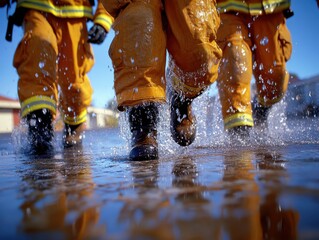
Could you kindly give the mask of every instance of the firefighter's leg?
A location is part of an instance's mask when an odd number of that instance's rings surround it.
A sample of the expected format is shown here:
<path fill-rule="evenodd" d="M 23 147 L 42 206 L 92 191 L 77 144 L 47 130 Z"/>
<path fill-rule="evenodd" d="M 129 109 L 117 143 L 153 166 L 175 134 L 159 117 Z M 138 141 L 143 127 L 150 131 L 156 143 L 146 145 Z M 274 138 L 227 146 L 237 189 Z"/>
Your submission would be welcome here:
<path fill-rule="evenodd" d="M 286 20 L 282 13 L 258 17 L 253 25 L 255 34 L 254 33 L 255 55 L 256 66 L 254 69 L 254 74 L 256 81 L 256 85 L 257 95 L 255 113 L 257 123 L 260 124 L 258 119 L 267 119 L 267 113 L 269 112 L 269 108 L 282 99 L 286 93 L 289 77 L 289 75 L 286 69 L 286 62 L 290 58 L 292 49 L 291 39 L 289 31 L 286 25 Z"/>
<path fill-rule="evenodd" d="M 165 78 L 166 38 L 163 27 L 163 10 L 162 1 L 158 0 L 148 1 L 135 1 L 129 4 L 121 13 L 114 23 L 115 36 L 110 48 L 109 53 L 113 63 L 115 78 L 115 86 L 116 95 L 120 110 L 127 110 L 129 117 L 131 136 L 131 148 L 129 156 L 131 160 L 150 160 L 158 158 L 157 134 L 158 111 L 157 104 L 165 102 L 166 83 Z"/>
<path fill-rule="evenodd" d="M 171 85 L 169 89 L 171 120 L 171 131 L 173 139 L 179 144 L 183 146 L 189 145 L 194 141 L 196 132 L 196 119 L 192 112 L 192 101 L 213 83 L 217 79 L 218 66 L 221 55 L 221 51 L 216 42 L 216 34 L 220 21 L 214 4 L 210 1 L 194 0 L 196 1 L 177 0 L 179 1 L 165 1 L 165 10 L 167 17 L 168 26 L 167 31 L 167 46 L 170 56 L 168 75 Z M 199 12 L 205 15 L 196 14 Z"/>
<path fill-rule="evenodd" d="M 172 74 L 172 82 L 174 90 L 182 93 L 187 98 L 195 98 L 216 80 L 218 72 L 218 66 L 222 53 L 216 42 L 216 35 L 220 22 L 219 16 L 215 7 L 211 0 L 196 0 L 194 1 L 181 0 L 177 1 L 165 1 L 165 9 L 168 21 L 167 40 L 167 47 L 170 55 L 169 70 Z M 201 14 L 196 14 L 200 12 L 204 14 L 205 20 Z"/>
<path fill-rule="evenodd" d="M 37 11 L 29 10 L 26 14 L 24 20 L 24 36 L 19 44 L 14 56 L 14 64 L 19 75 L 18 88 L 18 93 L 21 106 L 21 116 L 26 119 L 29 127 L 29 135 L 30 145 L 36 152 L 52 148 L 53 132 L 52 120 L 56 112 L 57 93 L 56 74 L 57 44 L 55 35 L 50 24 L 44 15 Z"/>
<path fill-rule="evenodd" d="M 223 50 L 223 58 L 220 65 L 218 81 L 217 83 L 222 109 L 222 114 L 224 122 L 224 129 L 231 132 L 235 132 L 239 131 L 239 134 L 246 134 L 248 129 L 253 126 L 253 122 L 251 108 L 250 91 L 251 93 L 250 86 L 252 75 L 252 56 L 249 44 L 250 43 L 248 30 L 245 22 L 240 17 L 230 14 L 222 14 L 221 17 L 222 23 L 218 33 L 218 41 Z"/>
<path fill-rule="evenodd" d="M 93 91 L 87 74 L 91 69 L 94 63 L 94 59 L 92 50 L 90 44 L 87 42 L 88 36 L 85 19 L 60 19 L 56 18 L 55 20 L 58 24 L 59 28 L 55 29 L 59 36 L 58 43 L 59 54 L 58 57 L 58 82 L 61 89 L 60 99 L 61 107 L 61 113 L 65 125 L 63 137 L 63 143 L 64 147 L 69 147 L 79 145 L 81 145 L 84 136 L 85 124 L 87 117 L 87 107 L 91 104 Z"/>
<path fill-rule="evenodd" d="M 166 36 L 163 28 L 162 1 L 158 0 L 150 1 L 144 1 L 135 1 L 129 4 L 121 13 L 116 20 L 113 25 L 115 36 L 112 42 L 109 50 L 109 54 L 112 60 L 114 68 L 115 82 L 114 86 L 120 111 L 127 107 L 139 105 L 145 102 L 165 102 L 165 73 L 166 47 Z"/>

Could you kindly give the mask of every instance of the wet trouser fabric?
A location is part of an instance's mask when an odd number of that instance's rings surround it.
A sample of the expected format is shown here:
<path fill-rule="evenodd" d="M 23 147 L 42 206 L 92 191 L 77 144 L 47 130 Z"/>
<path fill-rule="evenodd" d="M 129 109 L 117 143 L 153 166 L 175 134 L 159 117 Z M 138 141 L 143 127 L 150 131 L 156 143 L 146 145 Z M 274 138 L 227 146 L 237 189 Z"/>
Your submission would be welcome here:
<path fill-rule="evenodd" d="M 120 110 L 130 106 L 140 105 L 144 102 L 166 102 L 166 78 L 165 74 L 166 56 L 166 49 L 170 55 L 169 66 L 172 79 L 173 87 L 187 97 L 193 99 L 217 79 L 218 65 L 222 52 L 215 41 L 218 27 L 220 22 L 215 6 L 215 0 L 179 0 L 169 1 L 155 0 L 132 0 L 118 15 L 113 25 L 115 36 L 110 46 L 109 53 L 113 63 L 115 80 L 114 86 L 118 104 Z"/>
<path fill-rule="evenodd" d="M 23 118 L 29 113 L 41 109 L 49 109 L 55 115 L 57 111 L 57 106 L 59 105 L 64 122 L 71 125 L 76 125 L 86 121 L 87 110 L 86 109 L 91 103 L 93 91 L 89 80 L 87 74 L 94 64 L 94 59 L 92 50 L 90 44 L 87 42 L 88 36 L 86 24 L 86 18 L 58 18 L 50 14 L 32 10 L 28 10 L 24 18 L 24 36 L 18 46 L 14 56 L 14 64 L 19 75 L 18 88 L 18 94 L 21 105 L 21 114 Z"/>
<path fill-rule="evenodd" d="M 281 100 L 287 89 L 289 75 L 286 69 L 286 61 L 288 61 L 292 52 L 292 43 L 290 33 L 286 25 L 286 19 L 282 13 L 276 13 L 268 15 L 254 16 L 250 16 L 246 14 L 230 13 L 221 14 L 221 25 L 218 31 L 218 38 L 217 42 L 223 51 L 223 58 L 220 65 L 219 74 L 217 84 L 221 103 L 225 129 L 232 128 L 238 126 L 253 126 L 251 99 L 251 85 L 252 75 L 254 75 L 256 86 L 256 94 L 260 105 L 267 107 L 271 106 Z"/>

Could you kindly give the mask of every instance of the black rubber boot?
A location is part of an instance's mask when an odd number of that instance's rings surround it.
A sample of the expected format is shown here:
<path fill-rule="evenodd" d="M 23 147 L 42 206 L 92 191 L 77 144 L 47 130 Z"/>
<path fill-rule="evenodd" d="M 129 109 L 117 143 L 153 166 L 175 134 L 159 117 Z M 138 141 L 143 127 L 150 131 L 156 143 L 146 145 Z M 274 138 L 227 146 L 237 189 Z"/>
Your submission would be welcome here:
<path fill-rule="evenodd" d="M 49 151 L 53 150 L 53 143 L 54 133 L 52 121 L 52 116 L 51 112 L 47 109 L 41 109 L 32 112 L 27 115 L 26 118 L 28 126 L 28 140 L 30 145 L 30 149 L 31 153 L 45 153 Z"/>
<path fill-rule="evenodd" d="M 76 147 L 80 147 L 82 146 L 82 142 L 84 137 L 85 123 L 82 123 L 77 125 L 73 125 L 65 124 L 65 125 L 62 138 L 62 141 L 64 148 Z"/>
<path fill-rule="evenodd" d="M 253 108 L 253 115 L 254 123 L 255 127 L 258 127 L 267 128 L 268 126 L 267 122 L 269 113 L 271 108 L 272 107 L 266 107 L 261 105 L 255 100 L 254 99 Z"/>
<path fill-rule="evenodd" d="M 172 92 L 170 99 L 170 128 L 172 137 L 176 143 L 182 146 L 187 146 L 191 144 L 195 140 L 196 134 L 196 119 L 192 112 L 192 108 L 191 104 L 193 99 L 188 99 L 181 96 L 177 92 Z"/>
<path fill-rule="evenodd" d="M 152 103 L 148 105 L 133 107 L 129 109 L 129 117 L 130 129 L 132 134 L 131 143 L 131 149 L 130 153 L 129 158 L 134 161 L 153 160 L 158 159 L 157 129 L 158 117 L 158 107 Z"/>

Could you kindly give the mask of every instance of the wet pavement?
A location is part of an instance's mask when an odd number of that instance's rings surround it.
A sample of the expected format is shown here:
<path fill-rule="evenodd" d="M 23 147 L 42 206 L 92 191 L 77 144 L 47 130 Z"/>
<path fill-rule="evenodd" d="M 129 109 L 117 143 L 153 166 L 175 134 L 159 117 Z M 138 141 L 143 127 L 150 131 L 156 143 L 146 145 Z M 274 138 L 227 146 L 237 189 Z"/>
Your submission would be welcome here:
<path fill-rule="evenodd" d="M 200 127 L 196 142 L 188 148 L 182 148 L 173 143 L 167 133 L 160 134 L 160 157 L 159 161 L 131 162 L 127 160 L 128 148 L 127 137 L 123 132 L 126 128 L 94 130 L 87 131 L 83 149 L 62 149 L 60 145 L 61 136 L 57 134 L 56 148 L 53 154 L 40 156 L 29 156 L 20 149 L 24 142 L 22 130 L 11 134 L 0 134 L 0 229 L 0 239 L 203 239 L 319 239 L 319 119 L 289 121 L 284 129 L 273 128 L 266 134 L 254 133 L 249 144 L 229 144 L 218 131 L 209 133 Z"/>

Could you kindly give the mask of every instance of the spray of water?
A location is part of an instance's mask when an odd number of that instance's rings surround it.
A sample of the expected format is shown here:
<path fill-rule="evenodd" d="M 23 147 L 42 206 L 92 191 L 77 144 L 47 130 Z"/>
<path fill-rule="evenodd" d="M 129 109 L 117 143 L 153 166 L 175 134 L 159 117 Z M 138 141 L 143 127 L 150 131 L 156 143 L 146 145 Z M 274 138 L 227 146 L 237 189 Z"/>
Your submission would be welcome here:
<path fill-rule="evenodd" d="M 218 94 L 207 91 L 194 100 L 192 104 L 194 113 L 197 120 L 197 132 L 195 141 L 189 147 L 182 147 L 175 143 L 171 136 L 170 129 L 170 115 L 168 103 L 160 105 L 159 110 L 160 115 L 159 118 L 158 133 L 159 153 L 161 158 L 170 158 L 170 156 L 187 156 L 198 149 L 229 149 L 235 147 L 247 147 L 251 148 L 295 144 L 302 144 L 319 143 L 319 126 L 317 117 L 287 117 L 286 110 L 288 103 L 291 98 L 289 94 L 281 101 L 273 106 L 268 117 L 268 129 L 263 129 L 253 128 L 248 141 L 236 141 L 235 137 L 229 137 L 224 130 L 223 121 L 221 111 L 221 106 Z M 122 112 L 119 118 L 119 131 L 121 142 L 110 148 L 105 148 L 105 152 L 101 153 L 102 157 L 111 156 L 123 157 L 128 156 L 130 148 L 131 134 L 128 121 L 128 113 Z M 27 151 L 30 146 L 28 139 L 28 128 L 25 121 L 22 119 L 20 125 L 13 130 L 12 135 L 13 148 L 15 152 Z M 60 134 L 56 134 L 54 144 L 54 148 L 61 151 Z M 101 145 L 106 144 L 102 141 L 97 143 L 94 139 L 86 139 L 90 142 L 88 147 L 93 149 L 96 144 Z M 106 136 L 102 135 L 101 140 Z"/>

